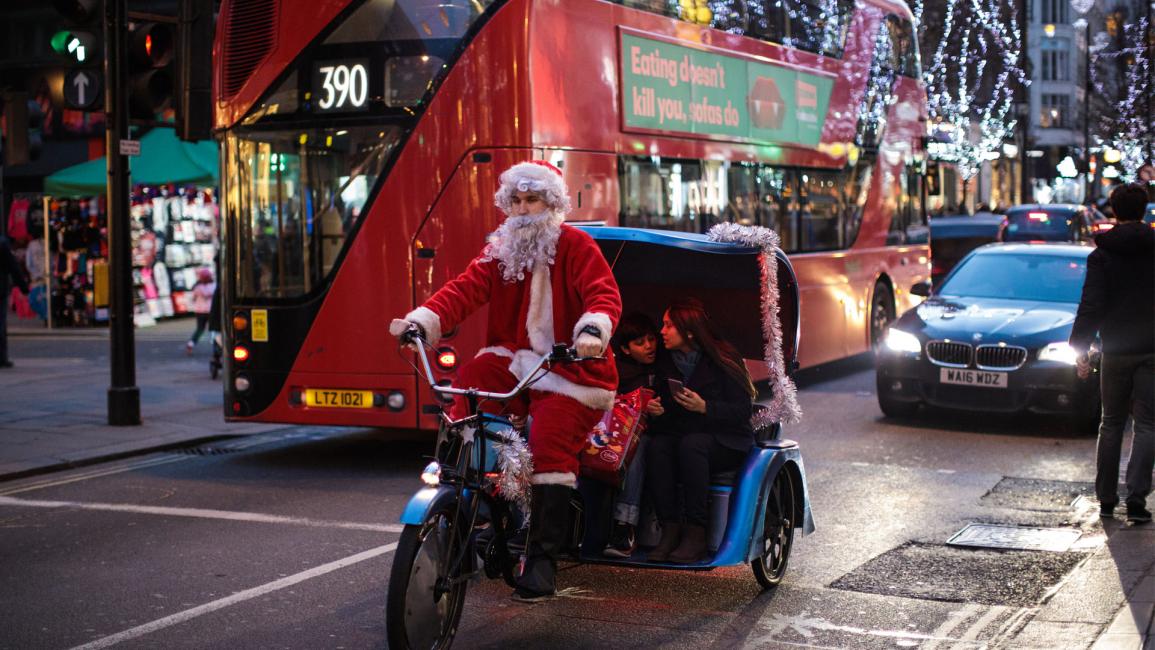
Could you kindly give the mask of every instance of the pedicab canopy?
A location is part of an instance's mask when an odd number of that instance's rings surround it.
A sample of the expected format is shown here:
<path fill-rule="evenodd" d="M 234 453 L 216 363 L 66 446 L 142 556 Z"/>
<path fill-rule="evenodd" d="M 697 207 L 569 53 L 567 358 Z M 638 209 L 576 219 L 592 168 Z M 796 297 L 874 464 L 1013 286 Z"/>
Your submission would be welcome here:
<path fill-rule="evenodd" d="M 172 184 L 211 187 L 219 183 L 219 162 L 216 142 L 210 141 L 190 143 L 180 141 L 171 128 L 155 128 L 140 138 L 141 154 L 129 158 L 132 185 L 161 185 Z M 99 158 L 64 169 L 46 177 L 44 184 L 44 193 L 56 197 L 90 196 L 104 194 L 107 188 L 107 167 L 105 158 Z"/>
<path fill-rule="evenodd" d="M 736 347 L 745 359 L 766 361 L 772 393 L 769 417 L 776 422 L 795 422 L 802 416 L 790 376 L 796 365 L 799 336 L 799 297 L 796 278 L 786 255 L 778 248 L 778 236 L 769 229 L 725 223 L 715 226 L 707 235 L 629 228 L 603 227 L 582 227 L 596 239 L 619 284 L 624 312 L 641 311 L 659 323 L 667 305 L 680 298 L 695 297 L 702 301 L 719 334 Z"/>

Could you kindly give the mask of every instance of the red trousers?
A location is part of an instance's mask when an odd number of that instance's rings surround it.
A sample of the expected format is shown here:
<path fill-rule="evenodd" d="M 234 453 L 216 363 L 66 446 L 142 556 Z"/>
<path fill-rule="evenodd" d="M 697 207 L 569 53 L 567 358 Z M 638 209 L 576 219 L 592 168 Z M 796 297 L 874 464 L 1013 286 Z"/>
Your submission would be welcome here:
<path fill-rule="evenodd" d="M 488 413 L 532 418 L 529 440 L 529 447 L 533 458 L 534 472 L 533 482 L 537 484 L 553 483 L 575 485 L 579 466 L 579 455 L 586 445 L 589 433 L 603 415 L 602 411 L 588 407 L 569 396 L 532 389 L 507 403 L 491 402 L 483 403 L 481 409 Z M 455 386 L 475 388 L 491 392 L 506 392 L 515 387 L 519 379 L 509 371 L 510 359 L 491 353 L 485 353 L 462 365 Z M 463 397 L 455 400 L 451 414 L 455 419 L 468 415 L 468 407 Z"/>

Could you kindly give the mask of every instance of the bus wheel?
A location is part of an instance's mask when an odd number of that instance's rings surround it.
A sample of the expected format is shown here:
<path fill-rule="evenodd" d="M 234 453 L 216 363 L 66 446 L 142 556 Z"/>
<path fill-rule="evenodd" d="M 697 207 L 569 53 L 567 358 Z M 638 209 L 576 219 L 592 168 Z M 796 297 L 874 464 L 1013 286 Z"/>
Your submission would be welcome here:
<path fill-rule="evenodd" d="M 462 613 L 467 584 L 456 571 L 451 570 L 451 564 L 460 560 L 463 537 L 454 528 L 457 523 L 453 504 L 446 504 L 429 514 L 423 525 L 406 525 L 401 535 L 389 579 L 386 608 L 386 628 L 389 647 L 401 649 L 437 649 L 451 647 Z"/>
<path fill-rule="evenodd" d="M 757 580 L 764 589 L 774 589 L 781 581 L 786 571 L 797 521 L 795 521 L 795 496 L 794 485 L 787 472 L 783 468 L 775 477 L 766 499 L 764 527 L 761 555 L 751 562 L 752 569 Z"/>
<path fill-rule="evenodd" d="M 884 282 L 877 282 L 874 288 L 870 314 L 870 341 L 872 350 L 877 349 L 885 336 L 887 327 L 895 318 L 895 311 L 893 295 L 889 287 Z"/>

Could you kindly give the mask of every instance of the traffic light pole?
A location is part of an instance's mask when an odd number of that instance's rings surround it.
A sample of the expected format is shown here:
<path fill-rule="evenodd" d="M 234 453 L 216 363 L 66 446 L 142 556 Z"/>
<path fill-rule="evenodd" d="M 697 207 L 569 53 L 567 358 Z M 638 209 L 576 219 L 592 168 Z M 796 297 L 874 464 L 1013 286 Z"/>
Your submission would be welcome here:
<path fill-rule="evenodd" d="M 105 107 L 107 124 L 106 130 L 108 233 L 110 272 L 110 302 L 111 382 L 107 396 L 109 424 L 114 426 L 137 425 L 141 424 L 139 388 L 135 384 L 135 360 L 131 232 L 129 206 L 130 180 L 128 158 L 121 150 L 121 142 L 129 139 L 129 90 L 127 80 L 127 0 L 105 0 L 105 48 L 104 71 L 106 83 Z"/>

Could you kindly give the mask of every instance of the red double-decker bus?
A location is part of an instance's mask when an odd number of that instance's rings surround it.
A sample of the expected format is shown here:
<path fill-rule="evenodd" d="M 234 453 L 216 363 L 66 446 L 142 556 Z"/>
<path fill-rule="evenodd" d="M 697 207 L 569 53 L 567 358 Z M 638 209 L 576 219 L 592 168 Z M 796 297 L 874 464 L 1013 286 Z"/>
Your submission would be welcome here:
<path fill-rule="evenodd" d="M 570 221 L 700 232 L 723 220 L 777 230 L 795 266 L 801 295 L 802 367 L 867 351 L 896 312 L 914 303 L 909 288 L 930 275 L 923 197 L 925 102 L 910 12 L 901 0 L 618 0 L 224 0 L 215 41 L 215 121 L 222 143 L 227 419 L 431 428 L 437 406 L 385 330 L 390 319 L 407 312 L 464 268 L 503 217 L 491 202 L 498 174 L 516 161 L 546 158 L 562 169 L 575 203 Z M 477 314 L 445 338 L 437 372 L 451 382 L 457 362 L 480 348 L 485 314 Z"/>

